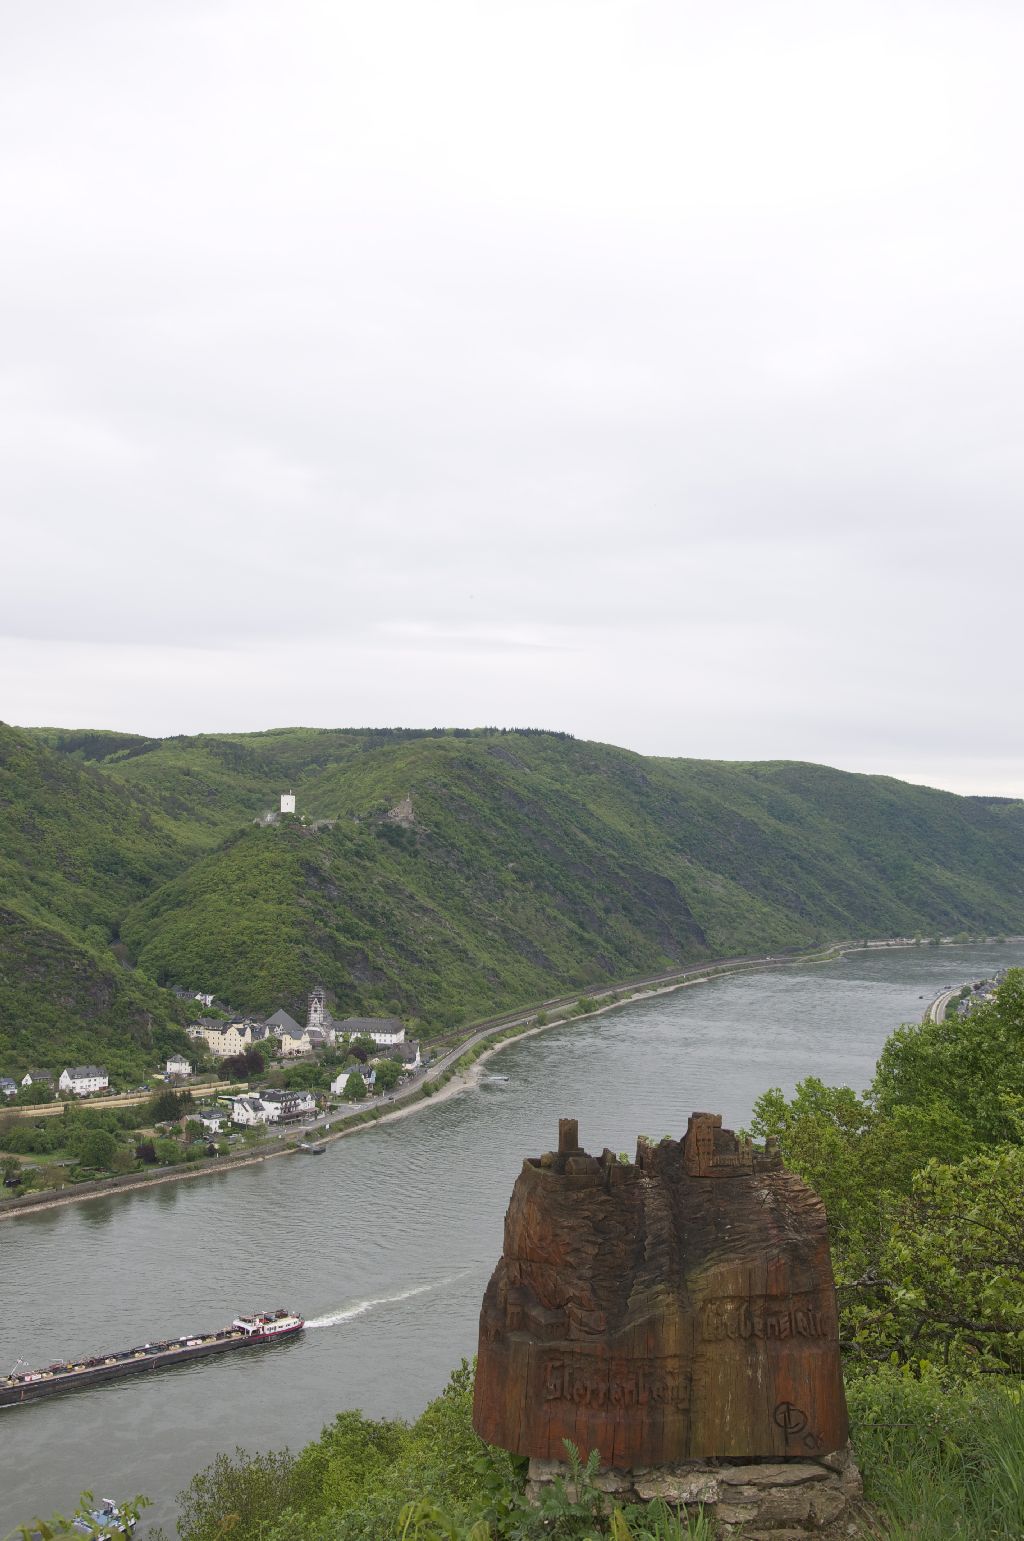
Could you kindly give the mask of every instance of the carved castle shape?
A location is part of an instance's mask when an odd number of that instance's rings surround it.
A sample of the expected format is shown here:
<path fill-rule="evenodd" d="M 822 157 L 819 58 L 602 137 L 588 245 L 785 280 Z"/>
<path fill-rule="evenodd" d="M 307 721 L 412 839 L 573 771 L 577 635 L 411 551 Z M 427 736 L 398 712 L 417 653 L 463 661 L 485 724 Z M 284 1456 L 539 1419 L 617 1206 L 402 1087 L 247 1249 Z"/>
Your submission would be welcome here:
<path fill-rule="evenodd" d="M 840 1448 L 848 1435 L 839 1359 L 837 1314 L 824 1208 L 800 1177 L 784 1169 L 776 1140 L 761 1148 L 723 1128 L 721 1115 L 695 1112 L 681 1139 L 638 1140 L 635 1162 L 622 1161 L 607 1147 L 599 1158 L 580 1148 L 576 1119 L 560 1119 L 558 1149 L 524 1161 L 506 1216 L 503 1256 L 488 1285 L 481 1312 L 473 1425 L 484 1440 L 534 1458 L 562 1460 L 565 1438 L 617 1467 L 677 1462 L 700 1456 L 756 1458 L 817 1455 Z"/>

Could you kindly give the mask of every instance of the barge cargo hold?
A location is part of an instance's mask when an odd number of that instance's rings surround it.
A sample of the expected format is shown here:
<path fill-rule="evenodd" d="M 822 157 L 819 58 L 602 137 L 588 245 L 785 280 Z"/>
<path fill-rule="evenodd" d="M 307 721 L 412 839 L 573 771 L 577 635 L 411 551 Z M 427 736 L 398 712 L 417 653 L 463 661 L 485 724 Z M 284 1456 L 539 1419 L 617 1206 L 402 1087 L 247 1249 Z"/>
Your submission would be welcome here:
<path fill-rule="evenodd" d="M 5 1377 L 0 1376 L 0 1407 L 15 1405 L 129 1375 L 159 1370 L 199 1358 L 289 1338 L 301 1333 L 305 1325 L 303 1318 L 281 1309 L 275 1312 L 236 1317 L 229 1328 L 216 1333 L 195 1335 L 157 1342 L 112 1354 L 54 1363 L 41 1370 L 14 1372 Z"/>

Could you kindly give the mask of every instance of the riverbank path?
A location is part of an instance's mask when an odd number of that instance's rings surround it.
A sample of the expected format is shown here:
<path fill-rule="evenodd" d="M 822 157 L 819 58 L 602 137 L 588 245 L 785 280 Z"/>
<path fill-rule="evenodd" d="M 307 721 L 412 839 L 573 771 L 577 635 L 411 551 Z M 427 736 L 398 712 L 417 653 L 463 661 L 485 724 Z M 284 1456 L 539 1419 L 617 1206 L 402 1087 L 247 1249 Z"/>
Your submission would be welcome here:
<path fill-rule="evenodd" d="M 946 1011 L 950 1000 L 957 992 L 955 988 L 950 988 L 940 993 L 932 1002 L 927 1009 L 924 1020 L 927 1022 L 940 1023 L 944 1020 Z"/>

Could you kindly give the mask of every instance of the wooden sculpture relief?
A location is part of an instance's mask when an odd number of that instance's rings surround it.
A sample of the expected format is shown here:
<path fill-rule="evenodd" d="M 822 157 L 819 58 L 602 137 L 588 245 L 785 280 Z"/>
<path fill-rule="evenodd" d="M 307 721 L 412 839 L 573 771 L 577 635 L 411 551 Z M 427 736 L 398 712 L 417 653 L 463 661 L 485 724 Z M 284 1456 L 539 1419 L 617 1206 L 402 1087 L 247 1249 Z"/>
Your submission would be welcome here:
<path fill-rule="evenodd" d="M 599 1159 L 580 1150 L 576 1120 L 560 1120 L 558 1151 L 525 1162 L 507 1211 L 503 1255 L 488 1285 L 481 1312 L 474 1424 L 483 1439 L 522 1454 L 563 1460 L 566 1437 L 585 1454 L 597 1447 L 606 1466 L 671 1463 L 697 1456 L 814 1457 L 841 1448 L 848 1434 L 839 1360 L 835 1295 L 823 1204 L 798 1176 L 784 1170 L 774 1141 L 760 1151 L 721 1127 L 721 1116 L 694 1112 L 682 1141 L 638 1142 L 636 1163 L 622 1163 L 607 1149 Z"/>

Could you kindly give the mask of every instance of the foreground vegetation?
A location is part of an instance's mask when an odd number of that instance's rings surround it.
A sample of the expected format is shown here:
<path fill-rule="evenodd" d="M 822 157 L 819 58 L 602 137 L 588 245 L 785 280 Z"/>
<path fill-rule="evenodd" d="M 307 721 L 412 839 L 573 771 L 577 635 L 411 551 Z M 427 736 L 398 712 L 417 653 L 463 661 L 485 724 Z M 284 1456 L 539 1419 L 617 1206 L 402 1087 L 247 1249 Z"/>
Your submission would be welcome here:
<path fill-rule="evenodd" d="M 525 1463 L 479 1441 L 471 1426 L 472 1374 L 465 1362 L 442 1393 L 414 1423 L 367 1419 L 357 1412 L 343 1412 L 303 1451 L 221 1454 L 179 1495 L 178 1541 L 218 1541 L 229 1534 L 238 1541 L 569 1541 L 715 1541 L 712 1526 L 700 1513 L 687 1516 L 661 1503 L 605 1513 L 603 1496 L 588 1479 L 588 1467 L 576 1458 L 577 1483 L 554 1487 L 539 1510 L 525 1503 Z M 918 1376 L 888 1365 L 848 1385 L 852 1433 L 865 1481 L 868 1506 L 858 1519 L 860 1537 L 891 1541 L 1017 1541 L 1024 1532 L 1024 1411 L 1018 1389 L 925 1368 Z M 69 1534 L 68 1523 L 56 1519 L 49 1528 L 52 1535 Z"/>
<path fill-rule="evenodd" d="M 868 935 L 997 934 L 1024 930 L 1018 875 L 1024 854 L 1024 807 L 1008 800 L 968 798 L 813 766 L 653 759 L 557 734 L 495 731 L 309 730 L 154 740 L 132 735 L 0 727 L 0 805 L 16 811 L 0 827 L 0 1073 L 14 1075 L 61 1060 L 104 1063 L 119 1084 L 135 1084 L 158 1057 L 185 1048 L 187 1009 L 167 986 L 210 990 L 232 1010 L 304 1013 L 307 988 L 323 979 L 339 1015 L 401 1015 L 427 1037 L 508 1008 L 716 957 L 771 952 Z M 256 824 L 291 785 L 303 817 Z"/>
<path fill-rule="evenodd" d="M 241 1541 L 371 1541 L 417 1536 L 426 1541 L 541 1541 L 582 1541 L 596 1537 L 641 1541 L 711 1541 L 712 1527 L 702 1516 L 675 1512 L 662 1504 L 626 1508 L 616 1516 L 605 1513 L 605 1498 L 577 1461 L 577 1482 L 555 1487 L 538 1510 L 524 1501 L 525 1463 L 480 1442 L 471 1426 L 472 1374 L 464 1362 L 443 1393 L 412 1425 L 343 1413 L 297 1456 L 287 1453 L 220 1455 L 181 1495 L 177 1528 L 181 1541 L 216 1541 L 227 1515 L 237 1515 L 231 1531 Z M 1024 1413 L 1018 1391 L 976 1379 L 953 1379 L 929 1368 L 917 1376 L 891 1365 L 849 1383 L 851 1425 L 871 1507 L 861 1518 L 861 1535 L 905 1541 L 1016 1541 L 1024 1532 Z"/>

